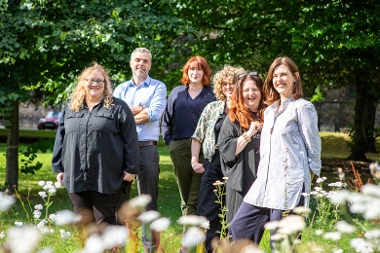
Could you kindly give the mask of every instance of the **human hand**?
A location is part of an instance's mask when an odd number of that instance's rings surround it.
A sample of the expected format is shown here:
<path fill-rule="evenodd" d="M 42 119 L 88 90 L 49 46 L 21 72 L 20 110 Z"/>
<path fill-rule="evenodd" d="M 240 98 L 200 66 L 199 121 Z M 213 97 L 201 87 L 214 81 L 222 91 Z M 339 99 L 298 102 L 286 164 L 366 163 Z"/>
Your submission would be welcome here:
<path fill-rule="evenodd" d="M 62 183 L 63 178 L 64 174 L 64 172 L 59 172 L 61 173 L 58 173 L 56 178 L 58 183 Z"/>
<path fill-rule="evenodd" d="M 262 129 L 262 124 L 258 121 L 253 121 L 255 122 L 251 122 L 250 127 L 247 132 L 247 134 L 250 138 L 251 137 L 257 133 L 258 131 Z"/>
<path fill-rule="evenodd" d="M 135 178 L 136 174 L 132 174 L 127 172 L 124 172 L 124 176 L 123 180 L 126 181 L 130 182 Z"/>
<path fill-rule="evenodd" d="M 193 170 L 197 173 L 204 173 L 205 170 L 204 169 L 203 164 L 198 162 L 194 162 L 193 164 L 192 162 L 192 166 Z"/>

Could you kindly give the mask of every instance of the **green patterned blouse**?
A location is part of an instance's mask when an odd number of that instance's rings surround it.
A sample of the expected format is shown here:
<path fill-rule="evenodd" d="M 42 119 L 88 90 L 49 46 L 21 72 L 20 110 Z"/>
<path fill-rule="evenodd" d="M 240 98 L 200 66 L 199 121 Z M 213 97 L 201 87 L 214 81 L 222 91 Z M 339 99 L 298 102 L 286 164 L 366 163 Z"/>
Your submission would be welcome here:
<path fill-rule="evenodd" d="M 215 139 L 215 125 L 219 117 L 223 114 L 225 106 L 225 101 L 215 101 L 209 103 L 204 109 L 202 113 L 198 122 L 196 130 L 191 138 L 198 140 L 202 144 L 203 154 L 205 159 L 209 159 L 211 161 L 213 156 L 215 153 L 216 140 Z"/>

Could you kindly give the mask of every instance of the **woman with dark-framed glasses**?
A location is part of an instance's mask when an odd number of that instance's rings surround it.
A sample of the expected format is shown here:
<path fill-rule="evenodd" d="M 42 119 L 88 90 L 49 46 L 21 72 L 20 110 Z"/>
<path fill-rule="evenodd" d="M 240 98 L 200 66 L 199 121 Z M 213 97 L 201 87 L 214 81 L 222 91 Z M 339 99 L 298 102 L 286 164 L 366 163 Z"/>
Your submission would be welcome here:
<path fill-rule="evenodd" d="M 231 222 L 245 195 L 256 178 L 256 174 L 259 158 L 260 134 L 263 122 L 263 114 L 266 107 L 264 103 L 265 98 L 263 90 L 263 82 L 256 72 L 238 74 L 238 81 L 232 96 L 227 119 L 224 122 L 220 131 L 218 139 L 217 147 L 220 153 L 222 170 L 224 175 L 228 178 L 226 185 L 226 206 L 228 210 L 226 217 L 227 224 Z"/>
<path fill-rule="evenodd" d="M 257 178 L 250 188 L 233 220 L 229 231 L 232 236 L 232 240 L 249 239 L 259 244 L 264 232 L 264 225 L 269 221 L 277 221 L 281 219 L 285 211 L 289 212 L 296 206 L 308 205 L 308 199 L 303 197 L 303 193 L 310 193 L 311 181 L 314 174 L 319 176 L 321 168 L 321 142 L 318 130 L 318 117 L 317 112 L 313 104 L 303 98 L 301 78 L 298 68 L 294 62 L 288 57 L 278 57 L 271 63 L 264 86 L 267 107 L 264 113 L 264 123 L 261 134 L 260 161 Z"/>
<path fill-rule="evenodd" d="M 112 85 L 108 74 L 105 68 L 99 64 L 95 62 L 83 70 L 67 104 L 63 108 L 55 140 L 52 162 L 53 172 L 57 174 L 57 181 L 63 184 L 67 190 L 75 212 L 89 215 L 84 220 L 115 225 L 117 224 L 116 215 L 117 206 L 120 198 L 123 181 L 131 181 L 139 171 L 139 155 L 137 135 L 134 117 L 128 105 L 122 100 L 112 96 Z"/>

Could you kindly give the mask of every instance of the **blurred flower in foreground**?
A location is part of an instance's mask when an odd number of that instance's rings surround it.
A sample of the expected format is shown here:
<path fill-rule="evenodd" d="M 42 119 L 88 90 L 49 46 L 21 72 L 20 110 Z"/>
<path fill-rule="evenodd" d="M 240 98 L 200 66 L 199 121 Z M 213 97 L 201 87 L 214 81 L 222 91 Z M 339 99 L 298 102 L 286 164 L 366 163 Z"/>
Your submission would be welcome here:
<path fill-rule="evenodd" d="M 182 216 L 178 219 L 178 223 L 184 225 L 195 226 L 200 227 L 208 230 L 210 225 L 209 222 L 206 218 L 202 216 L 192 215 L 185 215 L 187 216 Z"/>
<path fill-rule="evenodd" d="M 16 201 L 14 197 L 4 194 L 4 192 L 0 192 L 0 211 L 9 209 Z"/>
<path fill-rule="evenodd" d="M 196 248 L 196 252 L 203 252 L 203 243 L 206 238 L 206 234 L 205 234 L 204 230 L 198 227 L 190 227 L 184 234 L 182 240 L 182 245 L 183 245 L 181 253 L 190 252 L 195 252 L 190 248 Z"/>
<path fill-rule="evenodd" d="M 57 212 L 56 213 L 55 215 L 51 215 L 49 216 L 53 221 L 56 225 L 61 226 L 70 224 L 74 224 L 80 221 L 81 220 L 81 216 L 76 214 L 72 211 L 68 210 L 61 210 Z"/>
<path fill-rule="evenodd" d="M 151 230 L 158 232 L 162 232 L 166 230 L 170 225 L 170 219 L 165 217 L 161 217 L 153 221 L 150 226 Z"/>
<path fill-rule="evenodd" d="M 109 250 L 116 246 L 121 246 L 126 245 L 129 231 L 125 226 L 108 225 L 101 234 L 97 233 L 93 233 L 92 235 L 88 237 L 85 243 L 85 246 L 81 252 L 82 253 L 102 253 L 106 250 Z"/>
<path fill-rule="evenodd" d="M 17 253 L 26 253 L 33 252 L 35 247 L 37 246 L 40 241 L 42 237 L 40 231 L 36 228 L 29 226 L 24 226 L 22 227 L 12 227 L 8 229 L 7 233 L 6 248 L 10 251 L 8 252 Z"/>
<path fill-rule="evenodd" d="M 375 178 L 378 179 L 380 179 L 380 164 L 377 162 L 373 163 L 371 163 L 369 167 L 371 175 Z"/>

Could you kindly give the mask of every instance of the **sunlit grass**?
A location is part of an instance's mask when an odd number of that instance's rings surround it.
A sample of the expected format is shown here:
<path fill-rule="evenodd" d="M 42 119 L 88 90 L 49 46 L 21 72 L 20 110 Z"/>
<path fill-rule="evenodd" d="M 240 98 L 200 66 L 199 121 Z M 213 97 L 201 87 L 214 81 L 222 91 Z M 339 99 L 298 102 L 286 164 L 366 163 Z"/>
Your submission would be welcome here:
<path fill-rule="evenodd" d="M 160 163 L 161 170 L 160 175 L 158 204 L 158 208 L 161 215 L 170 219 L 172 224 L 162 237 L 162 245 L 166 252 L 178 252 L 181 244 L 182 226 L 176 222 L 181 215 L 180 206 L 180 198 L 168 150 L 161 140 L 159 143 Z M 38 161 L 43 164 L 42 168 L 34 174 L 27 174 L 19 173 L 19 185 L 18 189 L 24 201 L 26 201 L 28 192 L 30 190 L 30 200 L 33 205 L 43 203 L 37 193 L 40 189 L 37 183 L 42 180 L 49 181 L 55 181 L 55 175 L 51 171 L 51 150 L 47 153 L 38 153 Z M 347 134 L 339 133 L 321 132 L 322 146 L 322 159 L 339 158 L 346 158 L 350 153 L 347 144 L 348 138 Z M 79 230 L 73 228 L 72 233 L 75 235 L 69 240 L 63 240 L 58 236 L 51 235 L 47 239 L 43 241 L 44 245 L 61 245 L 61 247 L 54 246 L 54 252 L 71 252 L 80 247 Z M 9 226 L 13 225 L 15 220 L 25 220 L 25 214 L 19 202 L 9 211 L 0 214 L 0 226 L 3 231 Z M 52 199 L 54 203 L 51 207 L 50 213 L 65 209 L 72 209 L 66 190 L 62 188 L 58 190 L 56 195 Z M 0 144 L 0 187 L 5 183 L 5 156 L 6 144 Z M 303 236 L 303 242 L 313 241 L 318 242 L 324 240 L 315 235 L 315 228 L 311 229 L 305 229 Z M 260 246 L 265 252 L 270 252 L 269 241 L 269 232 L 266 231 Z M 380 154 L 366 154 L 371 159 L 380 160 Z M 340 243 L 349 250 L 349 239 L 345 238 Z M 137 196 L 136 184 L 133 184 L 131 197 Z M 45 134 L 47 133 L 54 136 L 53 131 L 41 131 Z M 25 150 L 27 146 L 23 144 L 18 149 Z M 380 150 L 380 144 L 377 143 L 378 150 Z M 139 252 L 143 252 L 142 247 Z"/>

